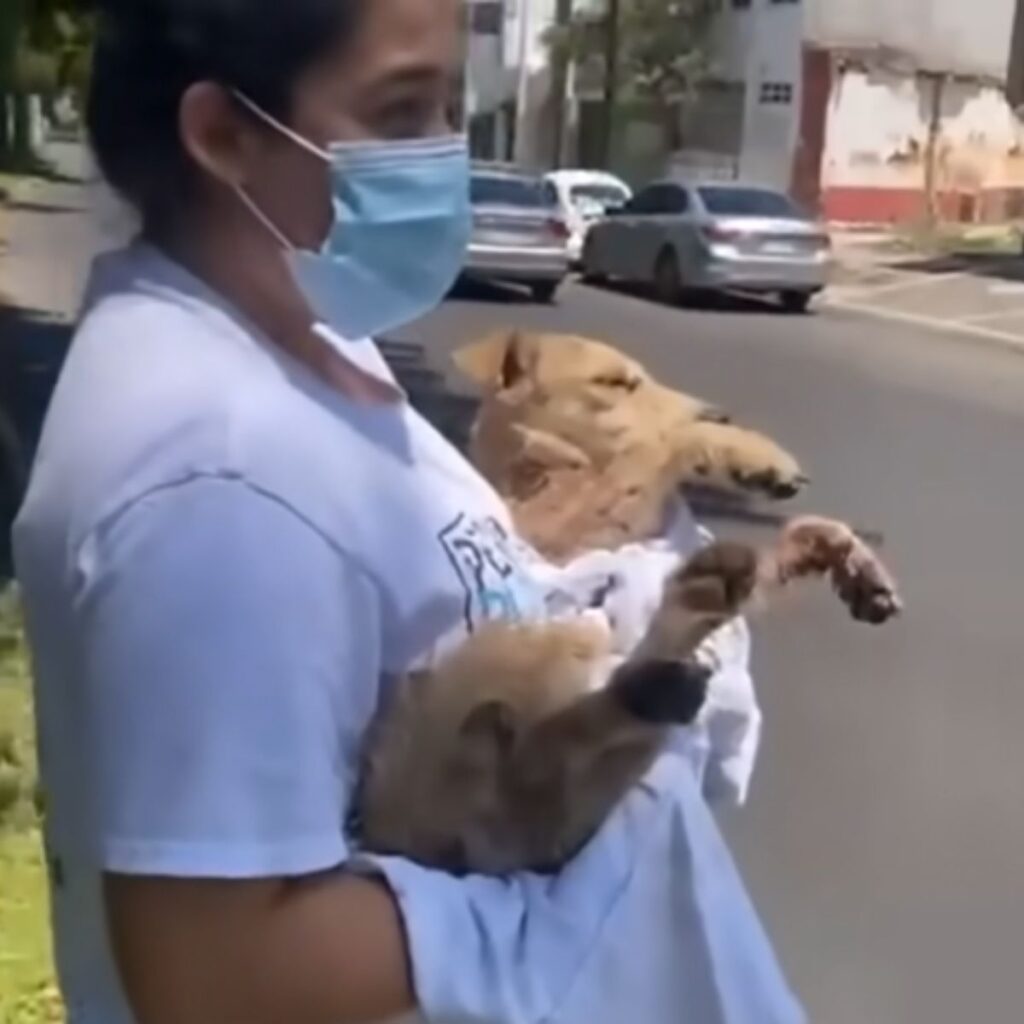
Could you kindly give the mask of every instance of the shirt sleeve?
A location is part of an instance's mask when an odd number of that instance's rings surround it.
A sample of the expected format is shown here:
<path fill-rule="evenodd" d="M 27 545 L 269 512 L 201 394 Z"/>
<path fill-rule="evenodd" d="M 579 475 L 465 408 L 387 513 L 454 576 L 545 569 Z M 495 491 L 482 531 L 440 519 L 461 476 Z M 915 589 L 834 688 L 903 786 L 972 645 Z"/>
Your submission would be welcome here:
<path fill-rule="evenodd" d="M 84 583 L 77 599 L 84 693 L 78 695 L 92 772 L 94 839 L 102 866 L 109 871 L 187 877 L 246 878 L 304 874 L 336 866 L 347 858 L 344 823 L 362 733 L 377 700 L 380 642 L 379 601 L 373 584 L 289 507 L 238 480 L 200 477 L 146 496 L 112 519 L 82 547 L 79 561 Z"/>

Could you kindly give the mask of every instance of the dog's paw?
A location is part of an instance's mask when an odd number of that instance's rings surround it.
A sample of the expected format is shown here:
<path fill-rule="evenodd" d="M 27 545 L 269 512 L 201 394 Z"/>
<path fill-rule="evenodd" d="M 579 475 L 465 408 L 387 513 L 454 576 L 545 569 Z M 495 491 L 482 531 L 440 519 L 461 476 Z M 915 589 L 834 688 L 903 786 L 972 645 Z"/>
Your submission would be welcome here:
<path fill-rule="evenodd" d="M 709 545 L 690 558 L 666 583 L 665 604 L 690 614 L 726 619 L 736 615 L 744 604 L 751 598 L 758 582 L 759 556 L 755 549 L 743 544 L 719 541 Z"/>
<path fill-rule="evenodd" d="M 689 725 L 694 722 L 706 702 L 712 669 L 692 659 L 682 661 L 668 660 L 647 660 L 628 663 L 620 668 L 613 679 L 612 692 L 623 708 L 638 720 L 656 725 Z"/>
<path fill-rule="evenodd" d="M 781 582 L 808 576 L 829 576 L 837 593 L 856 621 L 872 624 L 885 623 L 902 612 L 903 604 L 894 579 L 878 555 L 843 522 L 817 517 L 802 517 L 792 521 L 784 528 L 777 556 L 777 572 Z"/>
<path fill-rule="evenodd" d="M 684 484 L 704 486 L 741 494 L 779 500 L 793 498 L 809 484 L 809 478 L 793 456 L 764 435 L 729 423 L 702 422 L 692 427 L 684 444 Z"/>

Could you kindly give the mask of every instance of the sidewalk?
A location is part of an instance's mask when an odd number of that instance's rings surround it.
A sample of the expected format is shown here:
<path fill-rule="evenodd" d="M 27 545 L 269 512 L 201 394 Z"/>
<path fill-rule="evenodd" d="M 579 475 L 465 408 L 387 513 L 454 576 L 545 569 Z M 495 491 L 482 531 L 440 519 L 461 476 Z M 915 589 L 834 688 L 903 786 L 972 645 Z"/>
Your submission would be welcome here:
<path fill-rule="evenodd" d="M 56 142 L 47 147 L 46 155 L 60 174 L 60 180 L 33 179 L 18 183 L 3 213 L 3 236 L 0 240 L 0 302 L 42 317 L 71 320 L 77 311 L 90 261 L 102 244 L 103 230 L 96 204 L 96 185 L 80 145 Z"/>
<path fill-rule="evenodd" d="M 933 256 L 916 253 L 889 234 L 839 231 L 833 233 L 837 266 L 834 282 L 821 302 L 824 307 L 946 331 L 1024 351 L 1024 253 L 965 252 L 946 256 Z"/>

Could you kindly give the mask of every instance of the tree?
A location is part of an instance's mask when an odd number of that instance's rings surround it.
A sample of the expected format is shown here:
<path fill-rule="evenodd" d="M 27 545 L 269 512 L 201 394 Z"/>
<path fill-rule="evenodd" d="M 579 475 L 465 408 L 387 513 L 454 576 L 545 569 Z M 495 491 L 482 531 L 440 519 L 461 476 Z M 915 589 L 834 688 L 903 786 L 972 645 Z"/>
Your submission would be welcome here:
<path fill-rule="evenodd" d="M 593 75 L 597 69 L 605 83 L 606 116 L 609 120 L 615 106 L 623 102 L 640 102 L 651 105 L 663 127 L 666 148 L 674 152 L 682 145 L 682 117 L 694 105 L 711 73 L 711 37 L 719 0 L 607 0 L 604 10 L 591 8 L 577 11 L 567 24 L 550 30 L 547 40 L 554 59 L 566 59 Z M 616 65 L 610 67 L 609 54 Z"/>
<path fill-rule="evenodd" d="M 80 0 L 0 0 L 0 157 L 8 164 L 20 168 L 31 168 L 36 162 L 31 150 L 29 134 L 29 96 L 37 95 L 50 100 L 59 93 L 70 90 L 82 95 L 87 85 L 87 67 L 93 32 L 93 19 Z"/>

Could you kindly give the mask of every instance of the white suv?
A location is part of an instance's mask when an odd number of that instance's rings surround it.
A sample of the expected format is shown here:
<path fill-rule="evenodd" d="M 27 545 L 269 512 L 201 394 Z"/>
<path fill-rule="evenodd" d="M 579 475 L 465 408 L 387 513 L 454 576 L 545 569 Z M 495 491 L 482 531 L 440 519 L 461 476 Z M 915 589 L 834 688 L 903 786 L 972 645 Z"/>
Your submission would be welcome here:
<path fill-rule="evenodd" d="M 545 178 L 555 189 L 561 214 L 569 230 L 567 248 L 570 261 L 575 268 L 579 266 L 586 234 L 592 224 L 601 219 L 609 208 L 622 206 L 632 198 L 632 191 L 628 185 L 617 177 L 605 171 L 578 169 L 564 169 L 548 173 Z"/>

